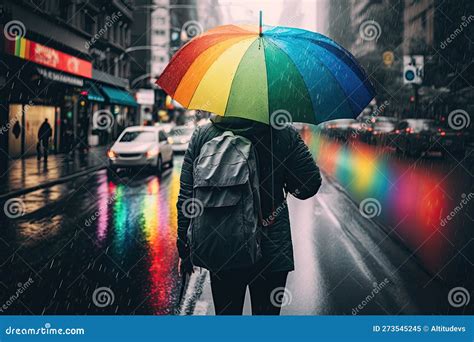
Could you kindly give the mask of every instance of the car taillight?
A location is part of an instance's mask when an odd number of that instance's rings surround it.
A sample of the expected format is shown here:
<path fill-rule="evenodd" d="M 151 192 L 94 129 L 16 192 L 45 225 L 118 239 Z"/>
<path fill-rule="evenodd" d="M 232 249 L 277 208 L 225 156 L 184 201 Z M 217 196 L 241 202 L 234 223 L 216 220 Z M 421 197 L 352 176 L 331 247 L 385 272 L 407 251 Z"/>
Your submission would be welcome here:
<path fill-rule="evenodd" d="M 114 151 L 110 150 L 107 151 L 107 156 L 110 158 L 114 158 L 116 157 L 116 153 Z"/>
<path fill-rule="evenodd" d="M 395 130 L 396 135 L 397 134 L 400 134 L 400 130 L 396 129 L 398 130 Z"/>
<path fill-rule="evenodd" d="M 441 132 L 440 133 L 441 136 L 445 136 L 446 134 L 447 133 L 443 131 Z"/>

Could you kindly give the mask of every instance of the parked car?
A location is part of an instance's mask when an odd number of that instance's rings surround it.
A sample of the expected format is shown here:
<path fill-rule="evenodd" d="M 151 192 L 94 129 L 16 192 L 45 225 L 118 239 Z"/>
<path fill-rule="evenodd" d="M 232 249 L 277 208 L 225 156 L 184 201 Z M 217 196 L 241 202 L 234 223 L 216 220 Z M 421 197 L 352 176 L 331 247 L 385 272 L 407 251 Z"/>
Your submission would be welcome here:
<path fill-rule="evenodd" d="M 178 152 L 184 152 L 188 149 L 189 142 L 194 131 L 194 125 L 187 125 L 185 126 L 177 126 L 173 128 L 170 132 L 170 140 L 172 147 L 173 151 Z"/>
<path fill-rule="evenodd" d="M 452 155 L 461 156 L 465 153 L 462 133 L 443 126 L 433 120 L 427 119 L 407 119 L 399 122 L 391 135 L 391 140 L 392 146 L 396 149 L 398 153 L 411 156 L 419 156 L 434 153 L 445 155 L 451 154 Z"/>
<path fill-rule="evenodd" d="M 126 128 L 108 151 L 109 167 L 111 171 L 120 168 L 151 167 L 158 175 L 162 173 L 165 164 L 171 167 L 173 164 L 173 150 L 166 134 L 163 129 L 158 127 L 146 126 L 135 126 Z"/>
<path fill-rule="evenodd" d="M 158 127 L 162 129 L 168 134 L 171 130 L 174 126 L 175 127 L 175 122 L 163 123 L 159 122 L 161 123 L 155 123 L 155 127 Z"/>
<path fill-rule="evenodd" d="M 389 144 L 391 134 L 395 129 L 397 122 L 396 118 L 386 117 L 377 117 L 372 124 L 371 128 L 371 137 L 368 143 L 380 146 L 384 146 Z"/>

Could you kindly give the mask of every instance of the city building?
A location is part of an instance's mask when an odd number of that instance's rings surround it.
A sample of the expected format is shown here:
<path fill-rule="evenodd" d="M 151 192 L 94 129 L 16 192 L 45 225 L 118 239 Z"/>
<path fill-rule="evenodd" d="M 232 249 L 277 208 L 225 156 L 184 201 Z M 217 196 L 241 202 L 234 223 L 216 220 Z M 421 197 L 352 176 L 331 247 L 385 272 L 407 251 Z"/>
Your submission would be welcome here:
<path fill-rule="evenodd" d="M 220 8 L 217 0 L 184 1 L 172 0 L 136 0 L 135 7 L 134 24 L 132 28 L 132 45 L 128 50 L 131 66 L 130 84 L 139 105 L 140 122 L 147 124 L 151 121 L 167 121 L 174 118 L 175 110 L 179 109 L 179 105 L 171 101 L 163 91 L 154 83 L 167 66 L 174 53 L 185 43 L 207 30 L 220 24 Z"/>
<path fill-rule="evenodd" d="M 402 45 L 403 39 L 403 24 L 402 17 L 404 0 L 350 0 L 350 6 L 349 16 L 347 16 L 346 7 L 342 0 L 338 0 L 333 4 L 332 15 L 342 16 L 337 22 L 343 21 L 350 22 L 352 33 L 342 39 L 348 45 L 347 47 L 364 68 L 374 84 L 377 95 L 372 108 L 367 108 L 367 112 L 372 112 L 382 103 L 388 101 L 392 104 L 384 109 L 383 115 L 398 116 L 403 111 L 404 101 L 409 99 L 409 95 L 404 92 L 402 79 L 403 57 Z M 347 24 L 343 24 L 340 35 L 341 37 L 347 30 Z M 331 28 L 331 32 L 338 32 L 338 26 Z M 348 44 L 352 40 L 352 44 Z"/>
<path fill-rule="evenodd" d="M 327 15 L 328 18 L 326 32 L 328 36 L 344 47 L 348 49 L 352 47 L 354 36 L 351 24 L 351 14 L 352 4 L 350 0 L 325 0 Z"/>
<path fill-rule="evenodd" d="M 471 122 L 474 109 L 474 90 L 471 86 L 474 82 L 474 68 L 472 64 L 472 58 L 474 50 L 474 44 L 472 39 L 474 30 L 474 2 L 467 0 L 454 3 L 435 0 L 405 0 L 404 16 L 404 29 L 403 50 L 405 55 L 420 55 L 425 58 L 423 82 L 419 90 L 420 111 L 422 116 L 429 117 L 444 121 L 450 112 L 457 109 L 461 109 L 471 114 Z"/>
<path fill-rule="evenodd" d="M 48 120 L 53 129 L 51 151 L 56 152 L 66 152 L 73 146 L 83 146 L 103 144 L 116 136 L 121 129 L 135 122 L 136 102 L 128 90 L 128 80 L 130 72 L 130 60 L 124 53 L 131 41 L 132 10 L 133 6 L 130 1 L 101 1 L 46 0 L 41 2 L 5 0 L 1 6 L 0 24 L 3 35 L 0 40 L 0 123 L 12 128 L 0 137 L 0 148 L 10 159 L 35 154 L 38 128 L 44 120 Z"/>

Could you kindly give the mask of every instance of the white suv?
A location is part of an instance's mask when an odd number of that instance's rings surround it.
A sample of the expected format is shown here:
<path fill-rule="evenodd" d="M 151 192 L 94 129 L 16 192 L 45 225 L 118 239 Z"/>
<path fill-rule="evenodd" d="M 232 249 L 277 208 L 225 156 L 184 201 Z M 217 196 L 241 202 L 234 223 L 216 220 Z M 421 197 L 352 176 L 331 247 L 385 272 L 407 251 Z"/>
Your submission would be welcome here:
<path fill-rule="evenodd" d="M 173 164 L 173 153 L 171 145 L 165 132 L 161 129 L 157 127 L 141 126 L 133 126 L 125 129 L 107 153 L 109 161 L 109 166 L 110 170 L 114 170 L 118 168 L 128 168 L 149 166 L 153 168 L 157 174 L 161 174 L 164 165 L 166 164 L 171 167 Z"/>

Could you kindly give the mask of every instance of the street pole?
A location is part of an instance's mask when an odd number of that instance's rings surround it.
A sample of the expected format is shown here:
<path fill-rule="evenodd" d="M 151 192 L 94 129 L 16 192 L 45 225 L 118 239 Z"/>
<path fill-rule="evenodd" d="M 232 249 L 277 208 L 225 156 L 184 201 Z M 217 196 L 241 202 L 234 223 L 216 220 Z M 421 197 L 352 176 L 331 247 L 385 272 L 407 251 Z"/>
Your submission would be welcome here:
<path fill-rule="evenodd" d="M 414 105 L 415 117 L 418 118 L 419 116 L 418 110 L 419 106 L 419 94 L 418 96 L 419 85 L 415 83 L 413 83 L 414 99 Z"/>

